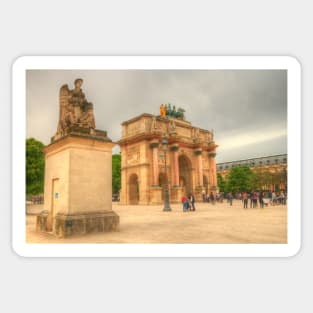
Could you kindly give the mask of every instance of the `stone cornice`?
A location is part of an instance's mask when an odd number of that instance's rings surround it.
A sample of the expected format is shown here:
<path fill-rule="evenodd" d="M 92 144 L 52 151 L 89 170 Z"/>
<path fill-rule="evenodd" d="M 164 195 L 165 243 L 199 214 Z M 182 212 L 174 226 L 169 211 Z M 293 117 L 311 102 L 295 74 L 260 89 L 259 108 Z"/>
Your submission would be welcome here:
<path fill-rule="evenodd" d="M 130 124 L 144 117 L 151 117 L 151 119 L 154 115 L 148 113 L 144 113 L 140 115 L 129 120 L 122 122 L 121 126 L 122 124 L 122 126 Z"/>
<path fill-rule="evenodd" d="M 176 126 L 176 133 L 169 133 L 168 140 L 169 145 L 177 143 L 182 147 L 193 149 L 198 148 L 202 148 L 202 150 L 207 152 L 214 151 L 218 147 L 214 141 L 209 142 L 204 140 L 203 138 L 196 140 L 194 138 L 179 133 L 179 128 L 192 129 L 198 129 L 202 132 L 206 133 L 210 133 L 211 131 L 199 128 L 192 126 L 190 122 L 173 118 L 169 118 L 152 115 L 153 114 L 144 113 L 134 118 L 124 122 L 121 124 L 126 126 L 139 121 L 144 118 L 150 119 L 154 118 L 160 123 L 168 124 L 172 121 L 174 121 Z M 133 144 L 144 141 L 149 141 L 156 140 L 160 142 L 167 131 L 167 125 L 165 129 L 159 128 L 151 130 L 147 130 L 130 135 L 127 135 L 123 137 L 117 142 L 120 146 L 124 146 L 129 144 Z"/>
<path fill-rule="evenodd" d="M 70 134 L 66 136 L 59 139 L 48 145 L 44 148 L 44 152 L 47 156 L 53 153 L 59 152 L 65 149 L 74 148 L 78 149 L 80 148 L 85 149 L 87 148 L 91 150 L 108 151 L 112 152 L 112 148 L 116 144 L 111 141 L 102 140 L 98 138 L 94 138 L 90 136 L 82 136 Z"/>
<path fill-rule="evenodd" d="M 130 168 L 139 167 L 146 166 L 150 166 L 150 163 L 142 163 L 138 164 L 128 165 L 121 167 L 121 170 L 128 170 Z"/>

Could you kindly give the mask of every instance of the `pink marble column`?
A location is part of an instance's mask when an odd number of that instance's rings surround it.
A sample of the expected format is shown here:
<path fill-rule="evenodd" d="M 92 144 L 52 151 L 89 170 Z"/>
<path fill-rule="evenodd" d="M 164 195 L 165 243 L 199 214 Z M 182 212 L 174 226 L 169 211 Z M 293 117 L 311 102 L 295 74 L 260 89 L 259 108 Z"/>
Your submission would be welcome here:
<path fill-rule="evenodd" d="M 178 147 L 175 151 L 174 149 L 173 155 L 174 159 L 174 184 L 175 186 L 179 186 L 179 169 L 178 152 Z"/>
<path fill-rule="evenodd" d="M 212 158 L 212 163 L 213 179 L 213 185 L 216 186 L 217 186 L 217 181 L 216 166 L 216 162 L 215 158 L 216 157 Z"/>
<path fill-rule="evenodd" d="M 199 176 L 198 184 L 199 186 L 203 186 L 203 167 L 202 150 L 200 149 L 196 150 L 195 152 L 197 156 L 198 168 L 198 178 Z"/>
<path fill-rule="evenodd" d="M 179 146 L 178 144 L 174 144 L 170 146 L 170 150 L 173 154 L 172 153 L 173 159 L 172 157 L 173 163 L 172 169 L 173 181 L 173 186 L 179 186 L 179 159 L 178 161 L 179 156 L 178 149 L 179 151 Z"/>
<path fill-rule="evenodd" d="M 216 165 L 215 157 L 216 153 L 215 152 L 211 152 L 209 153 L 210 163 L 211 180 L 211 183 L 213 186 L 217 186 L 217 182 Z"/>
<path fill-rule="evenodd" d="M 159 185 L 159 174 L 158 157 L 158 142 L 152 142 L 150 145 L 152 149 L 152 159 L 153 165 L 152 163 L 153 173 L 153 185 Z"/>

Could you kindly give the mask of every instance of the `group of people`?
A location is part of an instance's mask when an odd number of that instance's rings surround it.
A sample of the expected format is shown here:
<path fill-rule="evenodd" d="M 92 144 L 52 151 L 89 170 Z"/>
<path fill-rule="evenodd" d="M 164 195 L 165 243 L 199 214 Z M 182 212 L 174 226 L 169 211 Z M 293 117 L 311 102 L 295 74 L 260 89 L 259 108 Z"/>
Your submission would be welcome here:
<path fill-rule="evenodd" d="M 253 192 L 249 193 L 245 192 L 243 193 L 242 194 L 242 200 L 244 209 L 247 209 L 248 207 L 248 202 L 250 199 L 250 208 L 257 208 L 258 206 L 258 201 L 261 208 L 268 204 L 267 203 L 264 199 L 264 193 L 262 192 Z"/>
<path fill-rule="evenodd" d="M 221 195 L 217 193 L 218 194 L 214 195 L 213 192 L 207 193 L 203 192 L 202 195 L 202 199 L 204 203 L 206 202 L 214 204 L 217 202 L 223 202 L 223 197 L 219 196 Z"/>
<path fill-rule="evenodd" d="M 195 198 L 193 194 L 191 192 L 188 197 L 185 195 L 183 195 L 181 200 L 183 207 L 183 212 L 191 211 L 195 211 Z"/>
<path fill-rule="evenodd" d="M 287 197 L 286 193 L 283 191 L 282 191 L 279 193 L 272 192 L 270 196 L 270 201 L 271 205 L 282 204 L 282 205 L 286 205 Z"/>
<path fill-rule="evenodd" d="M 248 201 L 249 203 L 250 208 L 256 208 L 259 206 L 260 208 L 264 208 L 264 206 L 273 205 L 286 205 L 287 195 L 284 191 L 280 191 L 279 193 L 272 192 L 254 191 L 249 193 L 247 192 L 240 193 L 239 199 L 241 199 L 243 203 L 243 208 L 248 208 Z"/>
<path fill-rule="evenodd" d="M 225 198 L 231 207 L 234 199 L 241 200 L 243 204 L 243 208 L 246 209 L 249 207 L 252 208 L 258 208 L 256 207 L 264 208 L 264 206 L 273 205 L 286 205 L 287 195 L 284 191 L 280 191 L 279 193 L 258 191 L 251 192 L 240 192 L 234 194 L 230 192 L 226 193 L 218 193 L 214 194 L 211 191 L 209 194 L 203 193 L 202 198 L 203 202 L 207 202 L 214 205 L 217 201 L 218 202 L 222 203 Z M 192 192 L 188 196 L 184 195 L 181 200 L 183 207 L 183 212 L 190 211 L 195 211 L 195 198 Z"/>

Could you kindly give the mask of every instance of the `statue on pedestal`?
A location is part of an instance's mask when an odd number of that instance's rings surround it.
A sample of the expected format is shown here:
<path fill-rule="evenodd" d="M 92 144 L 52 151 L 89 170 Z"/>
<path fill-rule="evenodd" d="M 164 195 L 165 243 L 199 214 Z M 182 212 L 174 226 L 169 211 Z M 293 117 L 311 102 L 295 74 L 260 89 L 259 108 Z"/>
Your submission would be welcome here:
<path fill-rule="evenodd" d="M 160 115 L 161 117 L 165 117 L 166 115 L 166 109 L 164 105 L 162 104 L 161 103 L 160 110 Z"/>
<path fill-rule="evenodd" d="M 160 116 L 163 117 L 171 117 L 179 119 L 184 120 L 185 118 L 184 114 L 185 110 L 181 108 L 176 109 L 175 105 L 173 105 L 173 109 L 170 103 L 164 105 L 162 104 L 161 103 L 160 110 Z"/>
<path fill-rule="evenodd" d="M 92 102 L 88 102 L 81 88 L 83 79 L 75 79 L 75 88 L 71 91 L 66 84 L 60 88 L 59 101 L 59 118 L 57 132 L 51 139 L 51 143 L 44 148 L 45 158 L 45 196 L 44 211 L 37 218 L 37 230 L 42 231 L 48 231 L 59 237 L 65 237 L 77 234 L 82 235 L 91 232 L 100 232 L 117 230 L 119 223 L 119 216 L 112 209 L 112 178 L 110 174 L 112 169 L 112 149 L 115 145 L 104 130 L 95 129 L 95 121 Z M 88 181 L 88 188 L 85 187 Z"/>
<path fill-rule="evenodd" d="M 69 89 L 67 84 L 62 86 L 60 90 L 60 110 L 58 127 L 56 136 L 59 137 L 65 135 L 72 126 L 76 126 L 80 128 L 87 129 L 91 130 L 90 133 L 95 129 L 95 120 L 93 110 L 93 104 L 90 102 L 88 102 L 81 88 L 83 80 L 79 78 L 74 81 L 75 88 L 72 90 Z"/>

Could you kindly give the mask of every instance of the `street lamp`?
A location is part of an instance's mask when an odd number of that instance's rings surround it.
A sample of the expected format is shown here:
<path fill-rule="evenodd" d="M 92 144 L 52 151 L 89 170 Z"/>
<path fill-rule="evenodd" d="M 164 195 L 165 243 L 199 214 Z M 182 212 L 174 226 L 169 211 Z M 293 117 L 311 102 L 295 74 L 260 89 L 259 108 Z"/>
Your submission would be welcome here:
<path fill-rule="evenodd" d="M 287 185 L 288 181 L 287 172 L 286 168 L 283 168 L 282 173 L 282 180 L 284 185 L 285 193 L 287 192 Z"/>
<path fill-rule="evenodd" d="M 166 154 L 168 147 L 168 142 L 166 138 L 164 137 L 163 136 L 162 143 L 162 149 L 164 153 L 165 165 L 165 175 L 164 192 L 164 206 L 163 211 L 171 211 L 170 205 L 169 202 L 169 190 L 167 172 L 167 158 Z"/>

